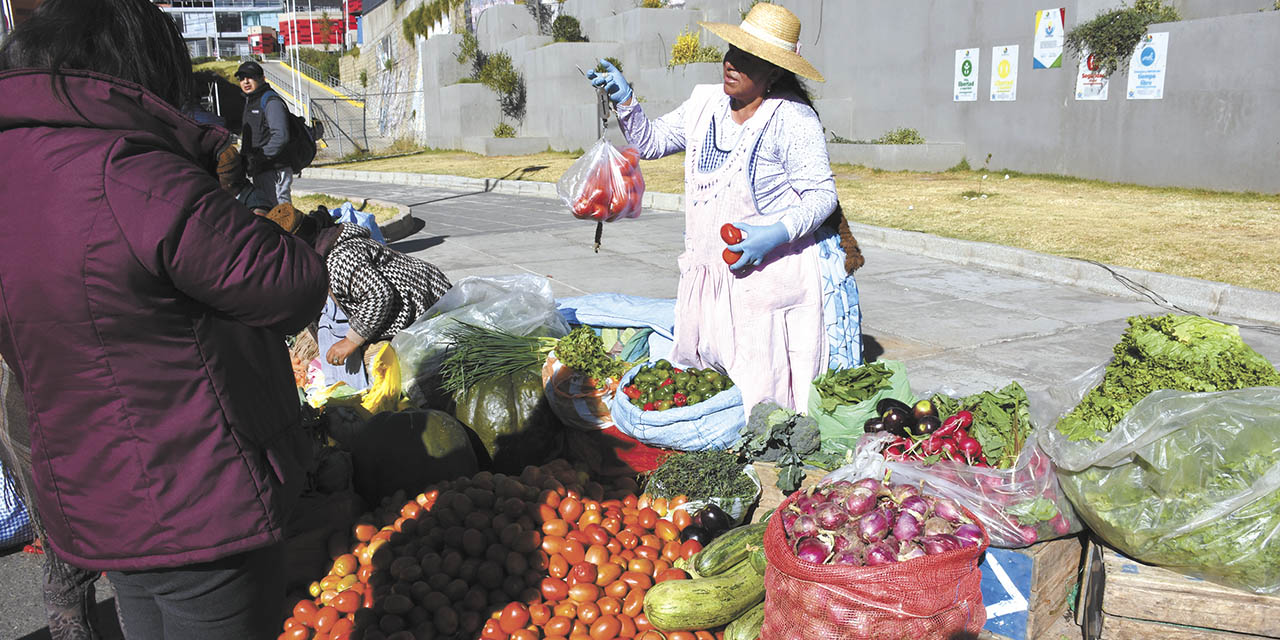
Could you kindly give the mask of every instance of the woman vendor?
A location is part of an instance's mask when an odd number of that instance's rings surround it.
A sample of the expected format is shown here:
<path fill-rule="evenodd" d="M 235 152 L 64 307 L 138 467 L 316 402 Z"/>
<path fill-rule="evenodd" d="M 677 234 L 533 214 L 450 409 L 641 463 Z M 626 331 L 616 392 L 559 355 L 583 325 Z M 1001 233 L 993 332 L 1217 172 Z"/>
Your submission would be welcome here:
<path fill-rule="evenodd" d="M 679 108 L 653 121 L 647 117 L 620 71 L 604 60 L 604 71 L 587 74 L 594 86 L 604 89 L 616 107 L 623 135 L 649 160 L 685 150 L 686 208 L 685 250 L 679 259 L 680 277 L 676 303 L 675 344 L 672 359 L 684 365 L 724 369 L 741 389 L 746 409 L 765 399 L 803 410 L 807 405 L 810 382 L 827 369 L 861 365 L 860 317 L 856 284 L 845 266 L 846 252 L 834 227 L 840 216 L 821 122 L 797 76 L 822 83 L 822 75 L 798 53 L 799 19 L 784 7 L 763 3 L 755 5 L 739 26 L 720 23 L 699 23 L 731 44 L 723 63 L 723 85 L 699 85 Z M 721 227 L 729 223 L 741 231 L 742 241 L 727 248 L 742 254 L 731 266 L 725 262 Z"/>

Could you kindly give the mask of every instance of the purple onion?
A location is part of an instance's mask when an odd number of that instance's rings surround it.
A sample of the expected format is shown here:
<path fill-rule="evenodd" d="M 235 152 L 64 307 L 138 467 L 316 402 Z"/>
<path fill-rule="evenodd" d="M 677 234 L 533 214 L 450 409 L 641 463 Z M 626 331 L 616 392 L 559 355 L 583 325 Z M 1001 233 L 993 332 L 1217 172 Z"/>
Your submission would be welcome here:
<path fill-rule="evenodd" d="M 893 527 L 893 535 L 900 540 L 910 540 L 915 538 L 920 535 L 922 529 L 921 524 L 921 517 L 912 511 L 902 509 L 899 513 Z"/>
<path fill-rule="evenodd" d="M 888 535 L 890 526 L 890 521 L 882 511 L 877 510 L 864 515 L 858 520 L 858 527 L 859 537 L 864 541 L 870 543 L 882 540 Z"/>
<path fill-rule="evenodd" d="M 960 548 L 960 542 L 955 536 L 948 534 L 938 534 L 940 535 L 927 536 L 921 540 L 925 550 L 928 555 L 934 555 Z"/>
<path fill-rule="evenodd" d="M 897 562 L 897 555 L 896 550 L 886 543 L 882 542 L 878 542 L 867 547 L 865 558 L 865 562 L 866 566 L 880 566 Z"/>
<path fill-rule="evenodd" d="M 863 550 L 860 546 L 857 550 L 846 550 L 837 552 L 832 558 L 830 564 L 856 566 L 861 566 L 864 564 L 863 555 Z"/>
<path fill-rule="evenodd" d="M 924 549 L 918 543 L 910 541 L 902 541 L 899 546 L 897 557 L 898 562 L 902 562 L 927 555 Z"/>
<path fill-rule="evenodd" d="M 960 524 L 969 522 L 968 519 L 958 505 L 953 501 L 947 498 L 940 498 L 935 502 L 933 513 L 939 517 L 951 523 Z"/>
<path fill-rule="evenodd" d="M 869 490 L 865 488 L 859 487 L 852 490 L 843 502 L 844 509 L 853 517 L 858 517 L 870 511 L 874 508 L 876 501 L 875 495 Z"/>
<path fill-rule="evenodd" d="M 895 505 L 900 505 L 907 498 L 920 495 L 920 491 L 917 486 L 906 484 L 894 485 L 890 488 L 890 497 Z"/>
<path fill-rule="evenodd" d="M 815 515 L 819 527 L 824 530 L 835 530 L 846 522 L 849 517 L 847 512 L 837 503 L 829 502 L 824 504 L 816 510 Z"/>
<path fill-rule="evenodd" d="M 953 534 L 960 542 L 963 547 L 971 547 L 980 545 L 982 543 L 983 535 L 981 528 L 977 524 L 965 523 L 956 528 Z"/>
<path fill-rule="evenodd" d="M 854 484 L 855 488 L 859 487 L 867 489 L 874 495 L 879 494 L 883 487 L 880 481 L 873 478 L 865 478 L 855 482 Z"/>
<path fill-rule="evenodd" d="M 914 512 L 923 519 L 929 514 L 930 505 L 927 500 L 920 496 L 910 496 L 902 501 L 900 505 L 900 509 Z"/>
<path fill-rule="evenodd" d="M 795 553 L 799 559 L 816 564 L 823 564 L 831 555 L 831 549 L 826 543 L 815 537 L 805 537 L 796 542 Z"/>
<path fill-rule="evenodd" d="M 801 515 L 795 511 L 787 510 L 781 513 L 783 529 L 789 534 L 793 529 L 794 523 Z"/>
<path fill-rule="evenodd" d="M 816 508 L 816 502 L 810 495 L 802 495 L 794 500 L 791 505 L 792 508 L 804 515 L 812 514 Z"/>
<path fill-rule="evenodd" d="M 842 480 L 823 486 L 827 490 L 833 495 L 841 497 L 848 495 L 854 487 L 852 482 L 845 480 Z"/>
<path fill-rule="evenodd" d="M 814 516 L 808 515 L 800 515 L 793 523 L 788 532 L 795 538 L 803 538 L 817 535 L 819 531 L 818 525 Z"/>
<path fill-rule="evenodd" d="M 929 536 L 947 533 L 952 533 L 953 525 L 942 519 L 935 516 L 926 519 L 923 526 L 923 535 Z"/>

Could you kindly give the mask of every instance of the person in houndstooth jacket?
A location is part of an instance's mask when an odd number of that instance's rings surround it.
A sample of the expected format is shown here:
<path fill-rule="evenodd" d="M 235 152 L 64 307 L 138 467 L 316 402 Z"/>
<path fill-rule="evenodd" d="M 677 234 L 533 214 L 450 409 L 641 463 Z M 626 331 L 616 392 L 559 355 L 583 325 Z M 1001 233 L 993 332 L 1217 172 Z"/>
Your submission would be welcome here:
<path fill-rule="evenodd" d="M 369 231 L 358 225 L 346 223 L 336 224 L 327 212 L 309 215 L 300 224 L 297 234 L 310 242 L 325 260 L 330 279 L 330 294 L 349 319 L 349 330 L 346 336 L 331 347 L 325 357 L 330 364 L 340 365 L 366 345 L 389 339 L 408 326 L 429 309 L 452 286 L 445 274 L 432 264 L 392 249 L 373 240 Z"/>

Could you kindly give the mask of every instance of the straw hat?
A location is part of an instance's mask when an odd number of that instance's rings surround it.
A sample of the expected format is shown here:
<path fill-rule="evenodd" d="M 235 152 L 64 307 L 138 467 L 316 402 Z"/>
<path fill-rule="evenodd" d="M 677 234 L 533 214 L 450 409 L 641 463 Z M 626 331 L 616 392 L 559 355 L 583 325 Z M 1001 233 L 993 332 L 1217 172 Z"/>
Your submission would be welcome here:
<path fill-rule="evenodd" d="M 825 82 L 824 78 L 809 62 L 799 55 L 799 38 L 801 23 L 795 15 L 785 8 L 774 4 L 761 2 L 753 6 L 739 26 L 723 23 L 698 22 L 700 25 L 739 49 L 813 81 Z"/>

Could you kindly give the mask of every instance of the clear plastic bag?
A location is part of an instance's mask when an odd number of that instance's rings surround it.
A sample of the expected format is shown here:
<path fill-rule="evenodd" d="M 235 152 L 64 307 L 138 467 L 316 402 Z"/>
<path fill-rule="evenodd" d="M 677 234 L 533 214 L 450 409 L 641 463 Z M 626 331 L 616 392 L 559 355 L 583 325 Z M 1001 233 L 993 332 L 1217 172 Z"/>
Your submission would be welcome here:
<path fill-rule="evenodd" d="M 391 344 L 398 356 L 401 369 L 403 391 L 421 407 L 430 393 L 431 379 L 437 376 L 445 354 L 445 333 L 458 321 L 500 329 L 519 336 L 563 337 L 569 330 L 568 324 L 557 309 L 550 281 L 544 277 L 529 274 L 510 276 L 484 277 L 467 277 L 458 282 L 420 318 L 393 338 Z"/>
<path fill-rule="evenodd" d="M 894 483 L 929 485 L 932 493 L 950 498 L 973 512 L 989 532 L 992 546 L 999 548 L 1017 548 L 1081 531 L 1082 526 L 1070 503 L 1061 491 L 1051 460 L 1036 444 L 1034 438 L 1024 446 L 1012 468 L 1004 469 L 973 467 L 958 461 L 943 460 L 929 465 L 920 462 L 886 461 L 881 453 L 896 437 L 880 432 L 864 435 L 859 442 L 853 463 L 824 477 L 823 482 L 845 479 L 883 478 L 886 470 Z"/>
<path fill-rule="evenodd" d="M 1137 403 L 1102 442 L 1069 442 L 1051 427 L 1041 434 L 1055 460 L 1062 460 L 1058 473 L 1061 485 L 1085 523 L 1105 541 L 1130 557 L 1225 585 L 1265 594 L 1280 592 L 1280 387 L 1259 387 L 1231 391 L 1195 393 L 1164 390 L 1153 392 Z M 1099 368 L 1074 382 L 1069 392 L 1081 394 L 1102 376 Z M 1059 416 L 1074 406 L 1059 405 Z"/>
<path fill-rule="evenodd" d="M 576 218 L 611 222 L 621 217 L 634 218 L 640 215 L 645 183 L 639 165 L 639 151 L 629 144 L 617 149 L 602 137 L 563 174 L 557 183 L 557 193 Z"/>

